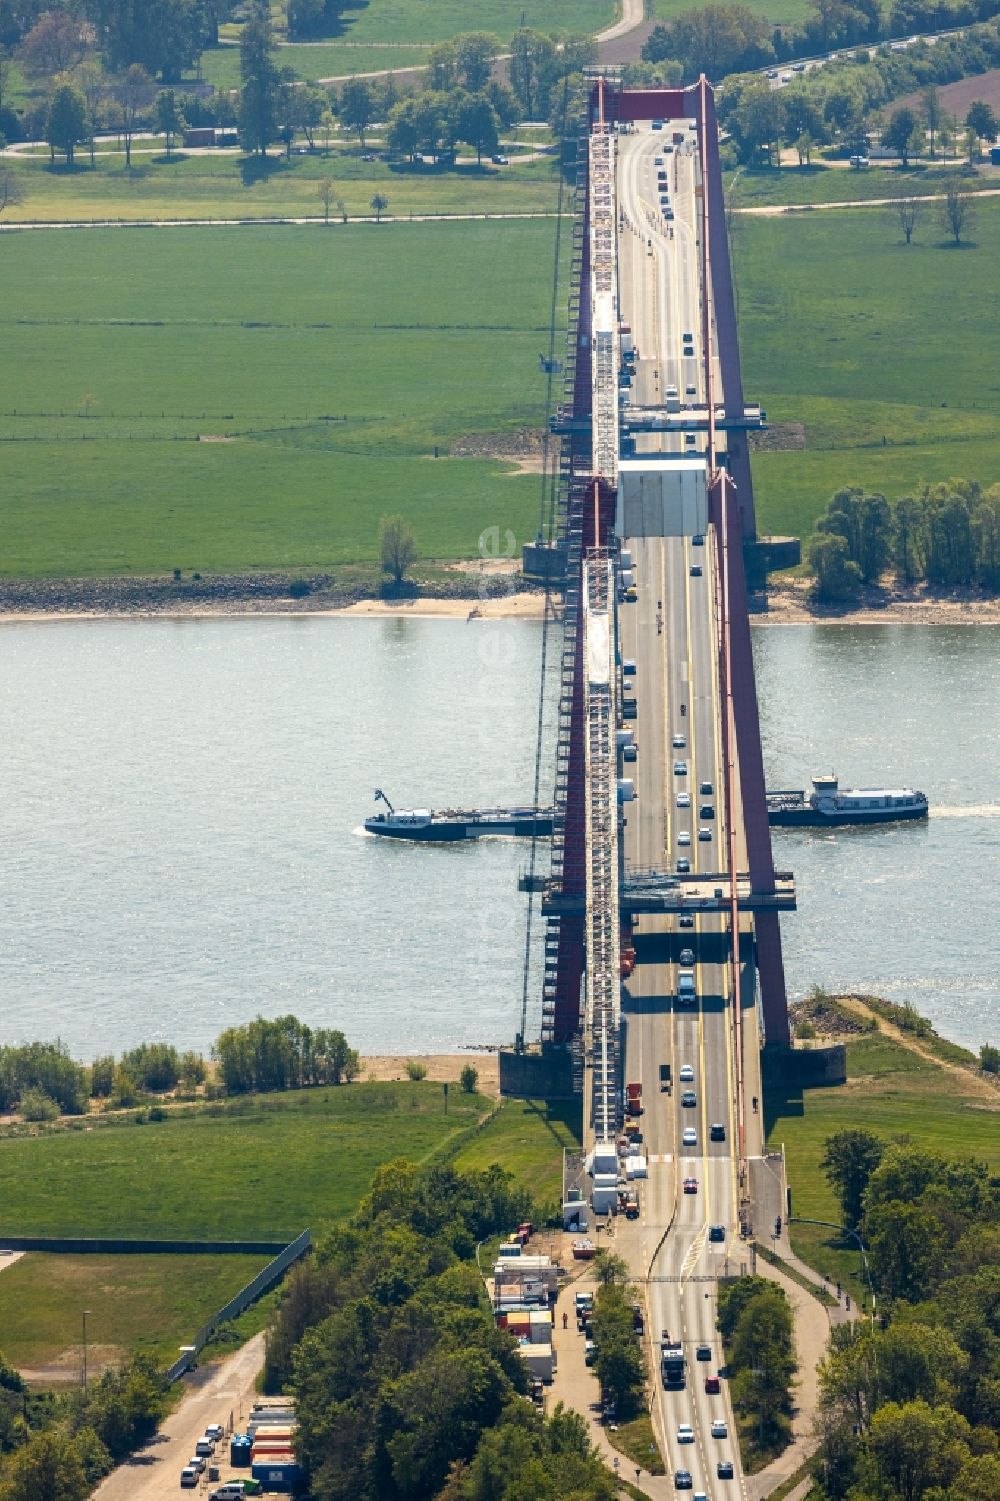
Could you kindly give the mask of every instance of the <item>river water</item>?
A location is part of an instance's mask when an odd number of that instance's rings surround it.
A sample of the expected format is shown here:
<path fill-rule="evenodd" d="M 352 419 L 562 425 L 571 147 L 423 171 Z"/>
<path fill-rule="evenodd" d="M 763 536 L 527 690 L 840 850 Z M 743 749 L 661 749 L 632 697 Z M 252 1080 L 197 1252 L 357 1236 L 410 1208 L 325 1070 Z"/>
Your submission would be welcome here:
<path fill-rule="evenodd" d="M 0 1042 L 61 1037 L 81 1059 L 159 1038 L 206 1050 L 227 1024 L 288 1011 L 313 1024 L 341 1027 L 362 1051 L 427 1051 L 511 1040 L 521 1020 L 524 903 L 515 886 L 528 846 L 506 839 L 432 850 L 365 837 L 360 827 L 377 785 L 402 805 L 476 805 L 531 797 L 541 630 L 535 622 L 301 617 L 204 620 L 7 623 L 0 627 L 0 702 L 5 744 L 0 777 Z M 764 626 L 755 632 L 765 755 L 771 785 L 805 786 L 812 771 L 833 764 L 846 782 L 909 782 L 927 791 L 935 811 L 929 826 L 862 831 L 775 831 L 778 862 L 797 871 L 801 912 L 783 922 L 790 992 L 802 995 L 814 982 L 911 999 L 950 1036 L 970 1044 L 997 1039 L 1000 998 L 994 961 L 1000 801 L 996 785 L 998 628 Z M 533 985 L 526 1023 L 538 1034 L 537 987 Z"/>

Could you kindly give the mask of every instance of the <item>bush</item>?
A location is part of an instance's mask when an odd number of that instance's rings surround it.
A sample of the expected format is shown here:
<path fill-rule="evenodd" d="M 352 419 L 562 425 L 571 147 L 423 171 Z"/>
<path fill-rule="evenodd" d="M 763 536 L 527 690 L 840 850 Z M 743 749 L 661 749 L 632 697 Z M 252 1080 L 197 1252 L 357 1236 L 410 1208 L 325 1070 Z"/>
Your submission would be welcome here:
<path fill-rule="evenodd" d="M 311 585 L 306 579 L 295 579 L 290 584 L 288 590 L 289 597 L 293 599 L 298 599 L 306 597 L 311 593 Z"/>
<path fill-rule="evenodd" d="M 203 1083 L 206 1077 L 206 1067 L 205 1062 L 201 1055 L 193 1051 L 186 1051 L 181 1056 L 179 1062 L 179 1077 L 188 1088 L 194 1088 Z"/>
<path fill-rule="evenodd" d="M 414 1082 L 418 1082 L 424 1080 L 427 1075 L 427 1066 L 421 1062 L 414 1060 L 408 1060 L 405 1066 L 407 1075 L 410 1080 Z"/>
<path fill-rule="evenodd" d="M 462 1069 L 460 1075 L 460 1085 L 463 1092 L 471 1094 L 475 1093 L 478 1082 L 478 1072 L 474 1066 L 467 1064 Z"/>
<path fill-rule="evenodd" d="M 123 1055 L 122 1066 L 140 1088 L 155 1092 L 163 1092 L 175 1088 L 179 1077 L 179 1060 L 176 1048 L 171 1045 L 160 1043 L 144 1044 Z"/>
<path fill-rule="evenodd" d="M 58 1104 L 42 1089 L 35 1087 L 28 1087 L 22 1093 L 20 1103 L 20 1112 L 26 1121 L 39 1122 L 53 1121 L 59 1118 L 60 1112 Z"/>
<path fill-rule="evenodd" d="M 818 1034 L 816 1026 L 809 1019 L 804 1019 L 796 1025 L 795 1030 L 796 1038 L 800 1040 L 811 1040 L 816 1038 Z"/>
<path fill-rule="evenodd" d="M 984 1072 L 992 1074 L 1000 1074 L 1000 1048 L 991 1045 L 983 1044 L 980 1049 L 979 1059 L 981 1068 Z"/>
<path fill-rule="evenodd" d="M 111 1103 L 118 1108 L 127 1108 L 135 1104 L 138 1097 L 138 1091 L 134 1078 L 120 1065 L 115 1068 Z"/>
<path fill-rule="evenodd" d="M 105 1055 L 94 1060 L 90 1072 L 90 1095 L 95 1098 L 106 1098 L 111 1095 L 114 1081 L 115 1061 L 113 1055 Z"/>

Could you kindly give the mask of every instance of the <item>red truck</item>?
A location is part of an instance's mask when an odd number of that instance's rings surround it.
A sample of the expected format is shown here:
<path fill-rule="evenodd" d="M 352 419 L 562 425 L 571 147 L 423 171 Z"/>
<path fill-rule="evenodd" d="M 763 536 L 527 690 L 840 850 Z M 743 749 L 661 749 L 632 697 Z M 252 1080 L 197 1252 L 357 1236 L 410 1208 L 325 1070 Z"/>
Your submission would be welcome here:
<path fill-rule="evenodd" d="M 630 1116 L 637 1116 L 642 1114 L 642 1087 L 640 1082 L 634 1082 L 626 1084 L 626 1113 Z"/>

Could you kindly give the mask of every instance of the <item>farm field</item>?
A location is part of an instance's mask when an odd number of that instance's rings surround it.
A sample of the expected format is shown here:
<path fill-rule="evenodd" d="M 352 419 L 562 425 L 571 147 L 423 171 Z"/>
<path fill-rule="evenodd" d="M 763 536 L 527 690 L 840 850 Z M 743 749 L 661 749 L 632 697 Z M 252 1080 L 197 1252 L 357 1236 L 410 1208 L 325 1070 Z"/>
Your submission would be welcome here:
<path fill-rule="evenodd" d="M 807 0 L 747 0 L 750 11 L 765 17 L 773 26 L 784 26 L 805 21 L 814 13 Z M 667 20 L 691 8 L 686 0 L 652 0 L 651 8 L 647 13 L 659 20 Z"/>
<path fill-rule="evenodd" d="M 838 1204 L 819 1166 L 826 1138 L 840 1130 L 856 1128 L 873 1131 L 890 1139 L 898 1137 L 935 1152 L 983 1161 L 995 1168 L 1000 1164 L 1000 1134 L 997 1130 L 997 1111 L 961 1085 L 960 1076 L 924 1059 L 892 1038 L 877 1034 L 848 1043 L 848 1085 L 787 1093 L 772 1091 L 764 1097 L 769 1146 L 774 1151 L 784 1144 L 794 1217 L 838 1222 Z M 847 1285 L 854 1296 L 860 1297 L 863 1285 L 857 1281 L 858 1252 L 841 1250 L 829 1243 L 830 1230 L 794 1224 L 791 1234 L 793 1249 L 803 1260 Z"/>
<path fill-rule="evenodd" d="M 401 511 L 414 527 L 423 560 L 474 556 L 482 526 L 500 523 L 523 541 L 536 526 L 538 482 L 493 460 L 447 458 L 451 438 L 541 423 L 545 388 L 537 357 L 546 340 L 554 223 L 529 221 L 492 224 L 309 227 L 103 231 L 15 236 L 5 240 L 5 358 L 0 376 L 0 435 L 5 494 L 0 573 L 21 577 L 150 573 L 179 567 L 209 571 L 321 568 L 376 557 L 379 516 Z"/>
<path fill-rule="evenodd" d="M 285 217 L 323 218 L 322 183 L 331 183 L 330 222 L 335 227 L 340 215 L 336 200 L 342 199 L 349 216 L 371 216 L 371 199 L 377 191 L 388 199 L 390 216 L 453 214 L 555 213 L 559 186 L 553 162 L 546 156 L 500 168 L 472 163 L 454 168 L 363 161 L 358 148 L 284 158 L 275 152 L 263 163 L 231 152 L 187 156 L 178 151 L 168 163 L 161 147 L 152 152 L 137 143 L 131 172 L 125 172 L 122 154 L 98 155 L 94 168 L 83 155 L 72 168 L 49 168 L 47 153 L 17 158 L 25 189 L 24 201 L 5 210 L 4 223 L 91 222 L 175 219 L 247 219 Z"/>
<path fill-rule="evenodd" d="M 135 1255 L 121 1256 L 30 1253 L 0 1274 L 0 1318 L 4 1355 L 16 1368 L 45 1369 L 47 1379 L 79 1383 L 82 1374 L 81 1309 L 88 1309 L 88 1362 L 91 1374 L 104 1365 L 138 1352 L 147 1354 L 166 1364 L 176 1358 L 177 1351 L 210 1317 L 254 1277 L 266 1263 L 267 1257 L 242 1255 Z"/>
<path fill-rule="evenodd" d="M 809 536 L 830 495 L 843 485 L 858 484 L 896 497 L 921 484 L 960 475 L 992 483 L 1000 467 L 1000 392 L 994 375 L 1000 361 L 1000 319 L 987 293 L 1000 221 L 1000 201 L 989 199 L 977 205 L 973 242 L 955 250 L 929 225 L 908 248 L 887 215 L 877 210 L 740 220 L 734 248 L 744 379 L 749 396 L 762 401 L 771 423 L 804 423 L 806 449 L 755 454 L 755 492 L 762 531 Z"/>
<path fill-rule="evenodd" d="M 446 1116 L 439 1085 L 407 1082 L 355 1085 L 231 1099 L 202 1109 L 169 1111 L 166 1119 L 137 1126 L 132 1116 L 87 1130 L 65 1129 L 4 1141 L 0 1159 L 1 1235 L 107 1235 L 110 1227 L 120 1228 L 122 1203 L 129 1206 L 128 1232 L 135 1237 L 291 1239 L 308 1226 L 315 1234 L 351 1213 L 367 1190 L 376 1167 L 397 1156 L 419 1163 L 444 1150 L 489 1110 L 490 1101 L 451 1089 Z"/>

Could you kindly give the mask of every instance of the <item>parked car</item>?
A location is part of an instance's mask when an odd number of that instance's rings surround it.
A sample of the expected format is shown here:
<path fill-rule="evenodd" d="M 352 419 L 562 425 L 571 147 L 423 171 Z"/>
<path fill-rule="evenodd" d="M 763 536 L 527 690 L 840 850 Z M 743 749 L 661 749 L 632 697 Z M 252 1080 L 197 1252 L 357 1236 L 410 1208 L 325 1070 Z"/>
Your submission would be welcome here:
<path fill-rule="evenodd" d="M 509 165 L 509 157 L 502 153 L 496 153 L 491 156 L 491 163 L 498 165 Z"/>
<path fill-rule="evenodd" d="M 180 1484 L 181 1488 L 196 1488 L 199 1482 L 199 1471 L 189 1465 L 184 1467 L 180 1473 Z"/>

